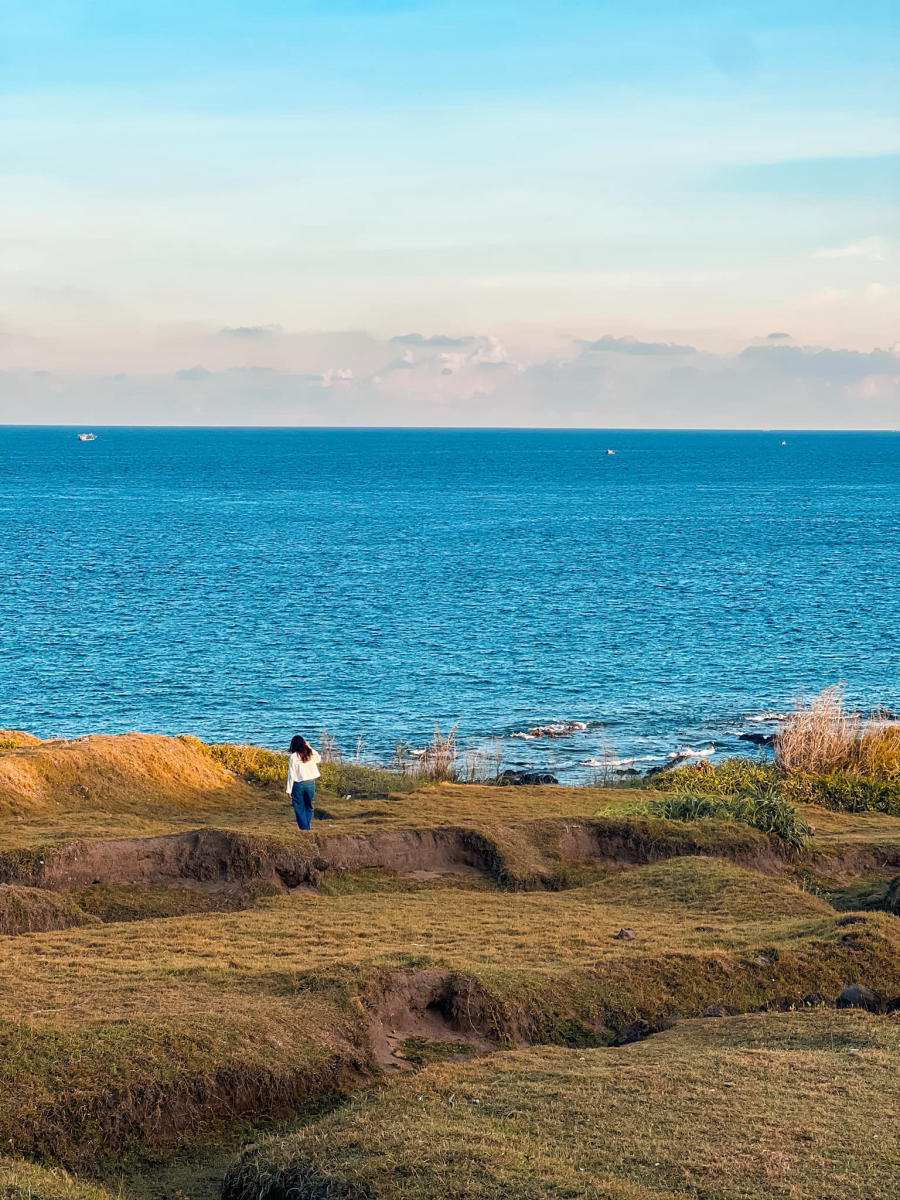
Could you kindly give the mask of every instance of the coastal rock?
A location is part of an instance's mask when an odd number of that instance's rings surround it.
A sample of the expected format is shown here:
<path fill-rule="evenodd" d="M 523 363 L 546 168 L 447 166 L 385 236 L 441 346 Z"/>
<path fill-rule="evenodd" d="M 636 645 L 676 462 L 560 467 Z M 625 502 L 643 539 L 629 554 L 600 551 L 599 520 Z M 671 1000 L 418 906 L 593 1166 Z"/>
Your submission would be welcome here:
<path fill-rule="evenodd" d="M 514 734 L 513 736 L 523 737 L 527 739 L 549 738 L 550 739 L 567 738 L 578 732 L 582 732 L 588 729 L 588 723 L 580 720 L 570 720 L 568 721 L 554 722 L 546 725 L 533 727 L 524 734 Z"/>
<path fill-rule="evenodd" d="M 728 1014 L 725 1008 L 720 1005 L 709 1005 L 704 1011 L 703 1016 L 710 1018 L 725 1018 Z"/>
<path fill-rule="evenodd" d="M 558 779 L 553 775 L 549 773 L 522 771 L 508 769 L 500 773 L 497 782 L 503 786 L 535 786 L 558 785 Z"/>
<path fill-rule="evenodd" d="M 772 746 L 774 743 L 774 735 L 751 732 L 743 732 L 738 734 L 738 739 L 759 746 Z"/>
<path fill-rule="evenodd" d="M 837 998 L 836 1004 L 837 1008 L 861 1008 L 871 1012 L 877 1012 L 881 1007 L 880 999 L 876 993 L 863 985 L 856 984 L 846 987 Z"/>
<path fill-rule="evenodd" d="M 613 937 L 618 940 L 634 940 L 637 936 L 636 932 L 632 929 L 622 927 L 616 935 Z"/>

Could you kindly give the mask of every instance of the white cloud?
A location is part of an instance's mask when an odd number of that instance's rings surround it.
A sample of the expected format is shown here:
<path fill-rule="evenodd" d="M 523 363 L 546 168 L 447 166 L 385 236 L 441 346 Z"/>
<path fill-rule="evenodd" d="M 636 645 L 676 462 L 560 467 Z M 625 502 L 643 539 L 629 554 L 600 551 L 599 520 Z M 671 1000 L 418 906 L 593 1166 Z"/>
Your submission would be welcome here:
<path fill-rule="evenodd" d="M 814 253 L 813 258 L 828 260 L 847 259 L 858 259 L 869 262 L 881 263 L 888 262 L 892 257 L 895 251 L 895 244 L 887 238 L 872 236 L 839 247 L 823 248 L 818 250 Z"/>
<path fill-rule="evenodd" d="M 255 361 L 245 361 L 245 341 L 200 332 L 181 346 L 186 352 L 181 364 L 169 371 L 10 370 L 0 374 L 0 422 L 31 423 L 270 425 L 398 425 L 785 428 L 889 428 L 897 425 L 900 412 L 900 354 L 894 349 L 855 350 L 810 346 L 770 338 L 732 353 L 713 353 L 680 343 L 628 337 L 573 338 L 550 349 L 522 341 L 511 356 L 505 341 L 489 335 L 394 340 L 357 333 L 283 334 L 274 339 L 251 339 Z"/>

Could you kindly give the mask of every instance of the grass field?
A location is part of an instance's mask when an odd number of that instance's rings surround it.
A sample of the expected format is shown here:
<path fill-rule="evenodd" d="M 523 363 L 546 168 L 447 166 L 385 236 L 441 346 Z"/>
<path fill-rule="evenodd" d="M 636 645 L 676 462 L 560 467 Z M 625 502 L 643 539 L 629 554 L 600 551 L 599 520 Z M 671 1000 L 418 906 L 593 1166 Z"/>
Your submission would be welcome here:
<path fill-rule="evenodd" d="M 37 742 L 0 751 L 0 850 L 54 844 L 72 839 L 145 837 L 208 826 L 295 840 L 297 831 L 280 782 L 255 783 L 239 776 L 198 748 L 194 740 L 132 734 L 92 737 L 73 742 Z M 331 819 L 318 823 L 318 831 L 331 833 L 373 829 L 467 825 L 475 828 L 514 825 L 543 818 L 592 817 L 599 811 L 624 815 L 645 807 L 652 793 L 643 788 L 517 787 L 453 784 L 421 784 L 390 773 L 351 765 L 327 767 L 316 801 Z M 900 818 L 878 813 L 842 813 L 811 805 L 798 806 L 820 843 L 900 843 Z"/>
<path fill-rule="evenodd" d="M 419 784 L 353 765 L 328 770 L 316 798 L 323 815 L 309 835 L 297 831 L 271 757 L 225 747 L 213 754 L 190 740 L 126 735 L 55 744 L 0 738 L 0 876 L 19 881 L 0 887 L 0 1147 L 0 1200 L 103 1200 L 92 1179 L 134 1200 L 208 1199 L 228 1157 L 261 1120 L 294 1131 L 230 1176 L 230 1200 L 276 1200 L 285 1186 L 301 1197 L 570 1196 L 710 1200 L 855 1196 L 884 1200 L 880 1143 L 860 1168 L 866 1104 L 881 1113 L 891 1090 L 878 1064 L 896 1049 L 897 1018 L 801 1009 L 810 993 L 832 1000 L 850 983 L 873 987 L 883 1008 L 900 993 L 900 920 L 880 910 L 892 862 L 900 872 L 900 820 L 881 813 L 856 814 L 803 806 L 814 839 L 797 855 L 740 821 L 666 821 L 647 816 L 648 789 L 534 788 Z M 478 1110 L 468 1167 L 456 1102 L 444 1128 L 430 1099 L 426 1124 L 415 1125 L 419 1096 L 467 1095 Z M 376 1084 L 385 1074 L 401 1077 L 387 1089 L 313 1121 L 310 1108 Z M 814 1079 L 832 1104 L 845 1097 L 853 1110 L 842 1129 L 815 1105 Z M 171 849 L 142 839 L 195 831 L 233 831 Z M 860 1077 L 845 1031 L 865 1042 L 873 1070 Z M 814 1118 L 811 1142 L 790 1125 L 808 1108 Z M 609 1048 L 634 1030 L 654 1035 L 638 1045 Z M 696 1021 L 708 1009 L 761 1016 Z M 410 1066 L 450 1056 L 406 1083 Z M 66 869 L 41 883 L 41 871 L 58 860 Z M 462 1046 L 491 1056 L 466 1064 Z M 641 1094 L 652 1108 L 649 1124 L 638 1108 Z"/>
<path fill-rule="evenodd" d="M 770 879 L 714 859 L 684 858 L 604 876 L 593 884 L 560 892 L 510 893 L 431 886 L 408 892 L 364 891 L 334 896 L 310 894 L 271 898 L 252 911 L 145 920 L 0 939 L 0 1138 L 9 1148 L 71 1164 L 180 1145 L 248 1113 L 287 1114 L 300 1102 L 352 1083 L 372 1071 L 371 1026 L 386 996 L 420 987 L 458 1039 L 471 1027 L 494 1044 L 526 1040 L 600 1045 L 637 1018 L 656 1024 L 674 1015 L 693 1016 L 716 1004 L 733 1011 L 800 1004 L 806 993 L 821 991 L 832 998 L 848 983 L 864 982 L 886 996 L 900 995 L 900 928 L 895 917 L 876 912 L 848 923 L 823 900 L 784 880 Z M 625 927 L 637 936 L 624 941 L 615 936 Z"/>
<path fill-rule="evenodd" d="M 851 1014 L 810 1013 L 743 1017 L 726 1021 L 687 1022 L 639 1044 L 604 1050 L 529 1049 L 462 1066 L 436 1066 L 387 1090 L 360 1099 L 305 1131 L 263 1144 L 230 1169 L 223 1200 L 337 1200 L 442 1200 L 449 1196 L 478 1200 L 566 1198 L 582 1200 L 889 1200 L 897 1194 L 900 1130 L 896 1120 L 900 1022 Z"/>

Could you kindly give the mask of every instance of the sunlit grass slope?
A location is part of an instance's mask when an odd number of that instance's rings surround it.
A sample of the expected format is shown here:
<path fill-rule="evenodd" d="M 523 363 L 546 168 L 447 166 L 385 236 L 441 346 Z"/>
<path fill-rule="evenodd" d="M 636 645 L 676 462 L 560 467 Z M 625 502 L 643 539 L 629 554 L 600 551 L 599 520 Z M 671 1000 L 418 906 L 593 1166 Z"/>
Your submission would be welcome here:
<path fill-rule="evenodd" d="M 196 739 L 134 734 L 92 737 L 73 742 L 41 742 L 17 732 L 0 741 L 0 851 L 50 847 L 72 840 L 145 837 L 211 827 L 298 844 L 298 833 L 280 780 L 284 757 L 252 747 L 206 747 Z M 653 792 L 643 789 L 567 787 L 505 787 L 453 784 L 420 784 L 398 774 L 354 764 L 325 765 L 316 805 L 328 819 L 314 822 L 314 837 L 392 829 L 461 827 L 494 835 L 544 819 L 605 817 L 630 822 L 639 834 L 662 835 L 665 822 L 654 822 L 643 813 Z M 900 845 L 900 818 L 880 813 L 840 813 L 803 803 L 797 807 L 803 820 L 815 827 L 810 852 L 836 845 Z M 755 844 L 763 853 L 767 841 L 744 824 L 706 821 L 692 824 L 688 848 L 746 858 Z M 669 823 L 667 838 L 686 838 L 686 832 Z"/>
<path fill-rule="evenodd" d="M 25 1160 L 0 1155 L 0 1200 L 113 1200 L 116 1193 L 98 1185 L 79 1180 L 61 1168 L 43 1167 Z"/>
<path fill-rule="evenodd" d="M 593 885 L 562 892 L 507 893 L 435 888 L 409 893 L 367 892 L 337 896 L 308 894 L 272 899 L 253 911 L 159 919 L 0 939 L 0 1139 L 10 1152 L 49 1156 L 67 1164 L 90 1163 L 138 1151 L 171 1148 L 223 1128 L 245 1114 L 288 1114 L 306 1099 L 347 1086 L 373 1069 L 369 1024 L 386 994 L 411 978 L 439 981 L 445 1009 L 465 1034 L 467 1022 L 489 1041 L 546 1041 L 578 1046 L 606 1042 L 636 1018 L 656 1024 L 675 1014 L 697 1016 L 713 1003 L 737 1011 L 798 1003 L 813 990 L 833 997 L 848 983 L 863 982 L 885 995 L 900 995 L 900 929 L 895 918 L 878 912 L 849 924 L 824 902 L 786 881 L 762 877 L 715 859 L 680 859 L 610 875 Z M 622 927 L 634 930 L 633 940 L 616 937 Z"/>
<path fill-rule="evenodd" d="M 900 1134 L 896 1066 L 900 1052 L 900 1021 L 858 1014 L 813 1013 L 752 1016 L 730 1021 L 687 1022 L 640 1044 L 605 1050 L 530 1049 L 463 1066 L 437 1066 L 387 1091 L 363 1097 L 308 1130 L 263 1144 L 234 1166 L 226 1178 L 223 1200 L 441 1200 L 459 1196 L 471 1200 L 543 1200 L 548 1197 L 591 1200 L 891 1200 L 897 1193 Z"/>

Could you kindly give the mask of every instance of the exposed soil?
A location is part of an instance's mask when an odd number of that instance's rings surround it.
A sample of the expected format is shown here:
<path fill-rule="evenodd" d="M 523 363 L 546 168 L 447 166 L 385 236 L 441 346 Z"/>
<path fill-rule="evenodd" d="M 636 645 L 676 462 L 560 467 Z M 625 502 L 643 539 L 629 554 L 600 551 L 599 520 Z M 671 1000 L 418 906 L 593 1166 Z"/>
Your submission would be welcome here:
<path fill-rule="evenodd" d="M 465 1044 L 477 1053 L 486 1053 L 495 1048 L 495 1044 L 473 1020 L 473 1014 L 460 1004 L 458 981 L 453 976 L 439 971 L 421 971 L 405 974 L 393 973 L 380 995 L 373 996 L 366 1005 L 370 1015 L 370 1038 L 375 1061 L 384 1069 L 391 1071 L 411 1068 L 402 1051 L 402 1044 L 410 1038 L 416 1037 L 432 1043 Z"/>
<path fill-rule="evenodd" d="M 379 868 L 423 879 L 478 872 L 506 887 L 530 889 L 566 887 L 566 868 L 580 863 L 612 869 L 652 863 L 686 855 L 713 855 L 772 876 L 807 867 L 820 877 L 840 880 L 877 872 L 896 873 L 900 868 L 900 846 L 851 846 L 788 862 L 765 838 L 700 842 L 688 831 L 662 836 L 609 820 L 547 819 L 498 831 L 496 841 L 481 832 L 462 828 L 415 828 L 332 834 L 319 832 L 291 843 L 209 828 L 145 838 L 69 842 L 51 850 L 0 853 L 0 883 L 43 889 L 78 889 L 94 885 L 192 888 L 222 894 L 224 907 L 235 907 L 236 899 L 252 884 L 283 890 L 318 887 L 325 872 L 346 873 Z"/>

